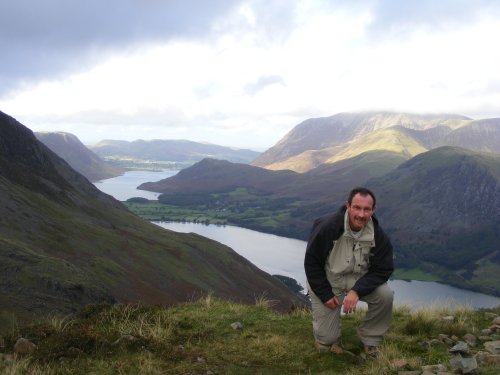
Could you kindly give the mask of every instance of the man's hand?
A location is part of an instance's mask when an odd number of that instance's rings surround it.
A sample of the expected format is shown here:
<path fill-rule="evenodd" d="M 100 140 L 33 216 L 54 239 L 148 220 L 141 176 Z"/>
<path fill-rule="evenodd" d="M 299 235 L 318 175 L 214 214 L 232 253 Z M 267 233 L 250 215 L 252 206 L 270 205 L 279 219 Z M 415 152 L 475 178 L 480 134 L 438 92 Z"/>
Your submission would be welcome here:
<path fill-rule="evenodd" d="M 355 311 L 356 310 L 356 306 L 359 300 L 359 298 L 358 294 L 354 290 L 350 290 L 345 297 L 343 301 L 343 310 L 345 314 L 349 314 Z"/>
<path fill-rule="evenodd" d="M 340 303 L 337 297 L 335 296 L 323 304 L 325 305 L 325 306 L 331 309 L 334 309 L 340 306 Z"/>

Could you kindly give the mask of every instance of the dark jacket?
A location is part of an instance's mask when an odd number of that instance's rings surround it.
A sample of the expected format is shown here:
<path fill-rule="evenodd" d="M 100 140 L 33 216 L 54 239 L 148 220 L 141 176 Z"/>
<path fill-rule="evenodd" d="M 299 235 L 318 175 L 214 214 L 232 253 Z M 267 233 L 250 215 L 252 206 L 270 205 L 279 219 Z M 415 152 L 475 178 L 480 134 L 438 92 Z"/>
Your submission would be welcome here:
<path fill-rule="evenodd" d="M 316 295 L 324 302 L 329 300 L 335 296 L 326 275 L 325 264 L 335 241 L 344 233 L 344 218 L 346 210 L 345 205 L 336 213 L 324 216 L 315 220 L 312 228 L 307 246 L 304 263 L 305 271 L 309 286 Z M 371 248 L 368 269 L 366 273 L 358 279 L 352 289 L 357 292 L 360 298 L 371 293 L 375 289 L 387 281 L 391 275 L 394 269 L 393 260 L 393 249 L 389 238 L 380 227 L 376 218 L 372 215 L 372 220 L 374 225 L 375 247 Z"/>

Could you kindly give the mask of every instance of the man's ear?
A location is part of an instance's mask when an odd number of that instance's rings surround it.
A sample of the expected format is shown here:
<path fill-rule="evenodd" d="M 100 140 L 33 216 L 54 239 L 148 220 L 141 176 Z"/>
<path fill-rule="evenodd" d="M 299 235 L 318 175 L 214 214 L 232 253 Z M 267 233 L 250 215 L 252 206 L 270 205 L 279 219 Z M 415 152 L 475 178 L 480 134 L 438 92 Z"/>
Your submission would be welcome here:
<path fill-rule="evenodd" d="M 349 202 L 347 201 L 345 202 L 345 206 L 348 210 L 350 206 L 349 207 Z"/>

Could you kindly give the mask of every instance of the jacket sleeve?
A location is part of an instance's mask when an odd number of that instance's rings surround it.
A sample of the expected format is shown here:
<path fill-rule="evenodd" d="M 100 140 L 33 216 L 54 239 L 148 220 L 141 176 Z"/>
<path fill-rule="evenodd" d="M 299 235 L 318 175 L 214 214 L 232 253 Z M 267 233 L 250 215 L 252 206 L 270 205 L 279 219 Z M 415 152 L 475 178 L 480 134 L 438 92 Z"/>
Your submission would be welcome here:
<path fill-rule="evenodd" d="M 370 257 L 370 262 L 368 272 L 359 279 L 355 284 L 352 289 L 357 292 L 360 298 L 369 294 L 379 286 L 388 281 L 394 270 L 393 257 L 393 248 L 389 238 L 380 228 L 377 229 L 375 241 L 376 245 L 373 251 L 373 256 Z"/>
<path fill-rule="evenodd" d="M 326 261 L 332 246 L 332 236 L 325 228 L 324 221 L 318 218 L 313 225 L 307 246 L 304 263 L 305 272 L 309 286 L 317 297 L 318 296 L 322 302 L 326 302 L 334 296 L 331 286 L 327 279 L 325 268 Z"/>

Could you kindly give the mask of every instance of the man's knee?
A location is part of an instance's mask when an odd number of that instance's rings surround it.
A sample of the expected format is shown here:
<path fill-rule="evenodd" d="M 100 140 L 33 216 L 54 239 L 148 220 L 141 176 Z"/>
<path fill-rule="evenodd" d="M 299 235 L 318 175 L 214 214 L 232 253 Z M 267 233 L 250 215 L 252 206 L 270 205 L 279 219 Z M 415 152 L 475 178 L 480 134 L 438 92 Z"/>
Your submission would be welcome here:
<path fill-rule="evenodd" d="M 340 320 L 340 312 L 336 310 L 332 310 L 323 306 L 313 306 L 313 330 L 316 341 L 326 345 L 330 345 L 336 343 L 340 336 L 341 323 Z"/>
<path fill-rule="evenodd" d="M 371 293 L 364 298 L 363 299 L 369 304 L 373 303 L 374 304 L 381 304 L 386 306 L 388 305 L 392 306 L 394 297 L 394 292 L 389 287 L 386 282 L 378 287 Z"/>

